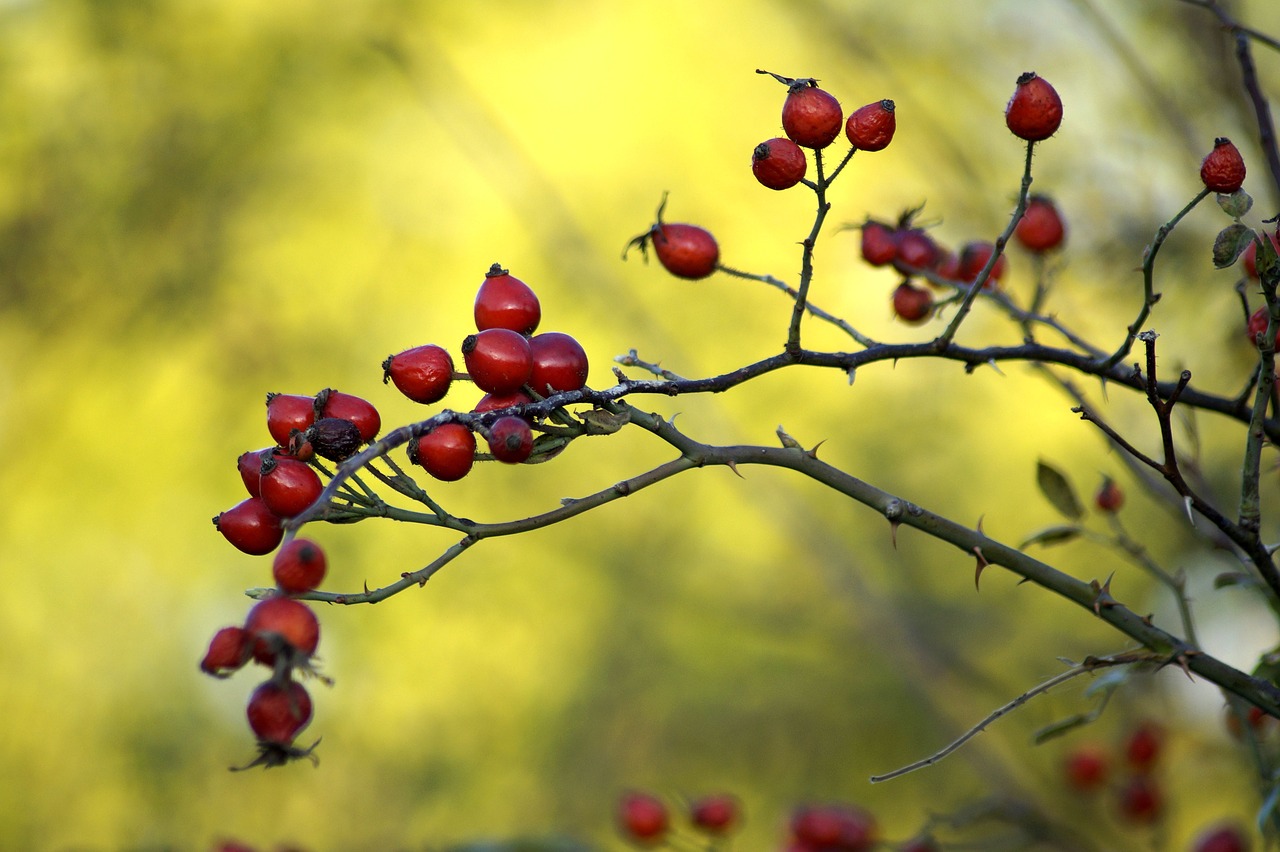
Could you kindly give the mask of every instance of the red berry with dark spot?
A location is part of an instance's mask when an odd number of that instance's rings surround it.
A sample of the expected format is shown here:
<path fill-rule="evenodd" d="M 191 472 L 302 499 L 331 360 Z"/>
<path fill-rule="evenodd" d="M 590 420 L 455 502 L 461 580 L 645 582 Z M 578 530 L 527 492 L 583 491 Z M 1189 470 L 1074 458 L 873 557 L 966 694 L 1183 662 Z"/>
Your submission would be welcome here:
<path fill-rule="evenodd" d="M 289 518 L 300 514 L 312 505 L 323 491 L 323 485 L 316 471 L 305 463 L 286 457 L 273 457 L 263 461 L 260 482 L 261 498 L 271 512 L 281 518 Z"/>
<path fill-rule="evenodd" d="M 631 792 L 623 795 L 619 803 L 618 817 L 620 830 L 628 839 L 644 844 L 655 844 L 661 841 L 668 831 L 669 821 L 667 809 L 664 803 L 652 795 L 636 792 Z"/>
<path fill-rule="evenodd" d="M 507 394 L 497 394 L 489 393 L 482 397 L 472 410 L 472 413 L 480 414 L 490 411 L 500 410 L 532 403 L 534 399 L 527 393 L 522 390 Z"/>
<path fill-rule="evenodd" d="M 315 615 L 306 604 L 288 597 L 276 596 L 259 601 L 249 612 L 244 627 L 251 637 L 254 659 L 263 665 L 274 666 L 278 654 L 283 653 L 293 662 L 304 662 L 316 653 L 319 637 L 319 625 Z"/>
<path fill-rule="evenodd" d="M 703 228 L 689 224 L 660 224 L 652 235 L 652 244 L 660 262 L 669 273 L 681 278 L 696 280 L 707 277 L 714 272 L 719 259 L 719 248 L 713 236 Z"/>
<path fill-rule="evenodd" d="M 1034 195 L 1029 198 L 1023 215 L 1015 227 L 1014 236 L 1028 250 L 1037 253 L 1047 252 L 1060 246 L 1064 242 L 1066 230 L 1064 222 L 1054 202 L 1046 196 Z"/>
<path fill-rule="evenodd" d="M 523 418 L 509 415 L 500 418 L 489 427 L 488 442 L 490 453 L 499 461 L 511 464 L 522 463 L 531 455 L 533 446 L 533 434 L 529 423 Z"/>
<path fill-rule="evenodd" d="M 1053 86 L 1033 72 L 1026 72 L 1018 77 L 1015 91 L 1006 108 L 1006 124 L 1016 137 L 1029 141 L 1039 141 L 1051 137 L 1060 126 L 1063 110 L 1061 99 Z"/>
<path fill-rule="evenodd" d="M 446 395 L 450 387 L 454 371 L 453 359 L 445 349 L 435 344 L 429 344 L 412 348 L 388 357 L 383 363 L 384 383 L 390 380 L 400 392 L 413 401 L 424 404 L 436 403 Z"/>
<path fill-rule="evenodd" d="M 477 294 L 474 307 L 474 316 L 477 329 L 481 331 L 492 328 L 508 329 L 524 335 L 531 335 L 539 324 L 541 317 L 540 304 L 535 292 L 523 282 L 495 263 L 486 274 Z"/>
<path fill-rule="evenodd" d="M 265 502 L 259 497 L 250 497 L 213 518 L 216 529 L 236 548 L 251 555 L 264 555 L 274 550 L 284 538 L 280 518 L 270 511 Z"/>
<path fill-rule="evenodd" d="M 1129 779 L 1119 792 L 1118 808 L 1122 816 L 1129 821 L 1141 824 L 1152 824 L 1160 818 L 1163 808 L 1163 793 L 1151 776 L 1139 775 Z"/>
<path fill-rule="evenodd" d="M 439 425 L 409 445 L 409 457 L 412 462 L 422 466 L 430 475 L 439 480 L 449 482 L 463 478 L 472 469 L 476 448 L 475 434 L 461 424 L 452 422 Z"/>
<path fill-rule="evenodd" d="M 310 540 L 302 538 L 295 538 L 286 544 L 277 552 L 273 562 L 273 577 L 281 592 L 288 594 L 300 594 L 313 590 L 319 586 L 326 574 L 327 566 L 326 556 L 318 544 Z"/>
<path fill-rule="evenodd" d="M 544 332 L 529 339 L 532 359 L 532 367 L 529 385 L 536 393 L 546 396 L 559 392 L 578 390 L 586 385 L 589 369 L 588 359 L 585 351 L 573 336 L 559 332 Z"/>
<path fill-rule="evenodd" d="M 1119 510 L 1123 505 L 1125 496 L 1123 491 L 1114 480 L 1109 477 L 1105 477 L 1094 498 L 1095 505 L 1101 512 L 1113 513 Z"/>
<path fill-rule="evenodd" d="M 251 656 L 251 647 L 248 633 L 241 627 L 226 627 L 219 630 L 212 639 L 205 655 L 200 664 L 200 669 L 206 673 L 224 679 L 243 666 Z"/>
<path fill-rule="evenodd" d="M 937 245 L 924 230 L 917 228 L 904 228 L 897 231 L 895 235 L 897 246 L 896 265 L 902 265 L 910 270 L 931 269 L 936 262 L 938 255 Z"/>
<path fill-rule="evenodd" d="M 275 455 L 277 448 L 269 447 L 258 450 L 242 453 L 237 460 L 237 468 L 243 482 L 250 496 L 257 497 L 261 496 L 260 484 L 261 480 L 261 469 L 264 462 Z"/>
<path fill-rule="evenodd" d="M 278 745 L 288 745 L 311 720 L 313 710 L 311 698 L 303 686 L 294 680 L 282 684 L 273 680 L 262 683 L 253 693 L 248 703 L 246 713 L 250 727 L 260 741 Z"/>
<path fill-rule="evenodd" d="M 1162 749 L 1164 738 L 1164 733 L 1157 725 L 1148 722 L 1140 725 L 1131 733 L 1126 743 L 1126 758 L 1130 766 L 1135 772 L 1144 773 L 1150 772 Z"/>
<path fill-rule="evenodd" d="M 822 149 L 831 144 L 841 130 L 843 115 L 840 104 L 834 96 L 816 86 L 812 80 L 799 80 L 791 84 L 782 111 L 782 124 L 785 134 L 796 144 L 813 149 Z"/>
<path fill-rule="evenodd" d="M 359 432 L 361 441 L 366 443 L 372 441 L 381 429 L 381 418 L 375 407 L 363 398 L 331 389 L 324 389 L 316 397 L 317 419 L 332 418 L 347 420 L 355 424 Z"/>
<path fill-rule="evenodd" d="M 892 297 L 892 304 L 895 315 L 909 323 L 916 324 L 924 321 L 930 316 L 933 306 L 933 295 L 929 290 L 915 286 L 904 281 L 894 291 Z"/>
<path fill-rule="evenodd" d="M 1220 137 L 1215 140 L 1213 149 L 1203 160 L 1200 172 L 1201 179 L 1206 187 L 1213 192 L 1230 195 L 1240 189 L 1246 174 L 1246 167 L 1240 152 L 1230 140 L 1224 137 Z"/>
<path fill-rule="evenodd" d="M 268 393 L 267 398 L 267 424 L 269 432 L 278 444 L 283 447 L 288 447 L 293 430 L 305 431 L 315 420 L 315 397 L 292 394 Z"/>
<path fill-rule="evenodd" d="M 1243 829 L 1235 824 L 1226 824 L 1209 828 L 1197 836 L 1193 842 L 1193 852 L 1248 852 L 1250 844 Z"/>
<path fill-rule="evenodd" d="M 468 336 L 463 342 L 461 349 L 470 378 L 481 389 L 491 393 L 506 394 L 516 392 L 530 380 L 532 368 L 532 354 L 528 340 L 522 335 L 508 329 L 492 328 Z"/>
<path fill-rule="evenodd" d="M 740 807 L 736 797 L 721 794 L 704 797 L 694 802 L 690 808 L 691 823 L 697 828 L 711 835 L 724 835 L 733 830 L 739 821 Z"/>
<path fill-rule="evenodd" d="M 779 137 L 768 140 L 757 145 L 752 154 L 752 171 L 759 183 L 768 188 L 775 190 L 783 190 L 793 187 L 803 179 L 807 170 L 807 160 L 801 147 L 789 139 Z"/>
<path fill-rule="evenodd" d="M 887 147 L 892 140 L 896 129 L 895 102 L 891 100 L 885 99 L 862 106 L 849 115 L 845 128 L 847 138 L 856 149 L 868 151 L 880 151 Z"/>
<path fill-rule="evenodd" d="M 861 242 L 860 247 L 862 259 L 872 266 L 883 266 L 891 263 L 896 259 L 898 251 L 897 241 L 893 230 L 883 223 L 869 220 L 861 226 Z"/>
<path fill-rule="evenodd" d="M 1064 767 L 1065 774 L 1068 785 L 1077 791 L 1086 792 L 1098 789 L 1105 784 L 1110 768 L 1110 760 L 1108 754 L 1101 746 L 1094 744 L 1088 744 L 1078 747 L 1067 755 Z"/>

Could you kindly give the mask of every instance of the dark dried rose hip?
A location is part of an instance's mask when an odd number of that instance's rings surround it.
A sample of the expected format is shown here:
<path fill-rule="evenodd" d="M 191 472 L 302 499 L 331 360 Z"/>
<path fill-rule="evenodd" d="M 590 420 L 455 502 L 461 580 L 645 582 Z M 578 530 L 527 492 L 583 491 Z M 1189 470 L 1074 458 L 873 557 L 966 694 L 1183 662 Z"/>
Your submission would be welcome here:
<path fill-rule="evenodd" d="M 326 417 L 318 420 L 302 434 L 314 448 L 315 452 L 324 458 L 334 461 L 341 461 L 356 453 L 363 442 L 359 429 L 352 421 L 338 418 Z"/>

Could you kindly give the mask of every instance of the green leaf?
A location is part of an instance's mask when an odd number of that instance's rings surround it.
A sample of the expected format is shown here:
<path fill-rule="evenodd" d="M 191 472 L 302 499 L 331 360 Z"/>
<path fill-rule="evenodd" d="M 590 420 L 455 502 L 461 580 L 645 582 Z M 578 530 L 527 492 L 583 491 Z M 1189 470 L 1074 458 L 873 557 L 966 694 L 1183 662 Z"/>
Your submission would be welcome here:
<path fill-rule="evenodd" d="M 1078 714 L 1040 728 L 1033 735 L 1033 743 L 1039 745 L 1047 741 L 1064 735 L 1077 728 L 1090 724 L 1093 720 L 1088 714 Z"/>
<path fill-rule="evenodd" d="M 1241 189 L 1229 195 L 1220 194 L 1216 195 L 1217 202 L 1223 211 L 1234 218 L 1239 219 L 1249 211 L 1253 204 L 1253 200 L 1245 190 Z"/>
<path fill-rule="evenodd" d="M 1256 236 L 1252 230 L 1237 221 L 1223 229 L 1215 239 L 1213 247 L 1213 261 L 1215 268 L 1222 269 L 1232 266 L 1253 241 Z"/>
<path fill-rule="evenodd" d="M 1084 511 L 1070 483 L 1061 472 L 1041 459 L 1037 464 L 1037 482 L 1041 491 L 1053 506 L 1062 514 L 1070 519 L 1077 520 L 1083 517 Z"/>
<path fill-rule="evenodd" d="M 1018 545 L 1018 549 L 1024 549 L 1033 544 L 1047 546 L 1068 542 L 1078 537 L 1082 531 L 1080 527 L 1073 525 L 1059 525 L 1046 528 L 1035 533 Z"/>

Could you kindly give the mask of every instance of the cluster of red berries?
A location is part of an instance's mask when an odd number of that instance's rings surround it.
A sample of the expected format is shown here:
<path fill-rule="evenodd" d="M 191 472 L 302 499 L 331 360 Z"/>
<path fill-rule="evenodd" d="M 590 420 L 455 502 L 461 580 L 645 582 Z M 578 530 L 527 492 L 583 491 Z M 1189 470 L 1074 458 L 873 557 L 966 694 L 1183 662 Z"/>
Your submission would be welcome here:
<path fill-rule="evenodd" d="M 617 813 L 618 830 L 626 839 L 639 846 L 654 846 L 671 840 L 674 832 L 670 813 L 666 803 L 657 796 L 645 792 L 629 791 L 619 798 Z M 741 825 L 741 811 L 737 798 L 727 794 L 713 794 L 689 802 L 686 809 L 689 826 L 714 846 L 715 841 L 727 837 Z"/>
<path fill-rule="evenodd" d="M 474 316 L 477 333 L 466 337 L 460 347 L 469 380 L 486 393 L 471 411 L 476 414 L 516 407 L 558 393 L 582 389 L 586 384 L 590 365 L 584 349 L 573 336 L 560 332 L 534 333 L 541 321 L 541 305 L 531 287 L 495 263 L 486 274 L 475 299 Z M 446 350 L 435 344 L 425 344 L 388 357 L 383 364 L 384 380 L 392 382 L 407 398 L 426 405 L 444 399 L 455 376 L 453 359 Z M 477 444 L 473 430 L 460 422 L 446 422 L 408 444 L 409 459 L 440 481 L 457 481 L 473 468 Z M 474 426 L 487 441 L 490 456 L 501 462 L 516 464 L 526 461 L 535 449 L 531 419 L 513 414 L 500 417 L 488 426 Z"/>
<path fill-rule="evenodd" d="M 1100 743 L 1092 742 L 1080 745 L 1067 754 L 1064 766 L 1065 780 L 1071 788 L 1081 793 L 1093 793 L 1107 789 L 1112 793 L 1117 811 L 1122 819 L 1134 824 L 1149 825 L 1160 821 L 1164 811 L 1163 787 L 1154 773 L 1164 746 L 1164 731 L 1154 723 L 1144 722 L 1135 727 L 1123 741 L 1123 767 L 1113 766 L 1112 750 Z M 1113 772 L 1126 773 L 1113 784 Z"/>
<path fill-rule="evenodd" d="M 865 852 L 879 846 L 879 828 L 873 815 L 863 809 L 850 805 L 821 804 L 801 806 L 793 812 L 789 827 L 789 837 L 784 849 L 788 852 Z M 915 847 L 921 849 L 933 847 Z"/>

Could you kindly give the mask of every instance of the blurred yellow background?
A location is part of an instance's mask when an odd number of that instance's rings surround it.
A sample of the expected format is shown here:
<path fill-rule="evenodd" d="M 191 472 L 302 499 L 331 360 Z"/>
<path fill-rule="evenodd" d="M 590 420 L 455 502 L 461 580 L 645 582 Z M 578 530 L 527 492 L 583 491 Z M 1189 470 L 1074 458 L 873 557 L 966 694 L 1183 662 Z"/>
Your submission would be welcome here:
<path fill-rule="evenodd" d="M 1197 167 L 1217 135 L 1239 140 L 1262 218 L 1275 210 L 1227 44 L 1202 11 L 1174 2 L 782 2 L 520 3 L 15 0 L 0 7 L 0 413 L 0 560 L 7 590 L 0 608 L 0 849 L 206 849 L 222 838 L 316 850 L 437 848 L 471 839 L 566 836 L 616 849 L 611 813 L 619 791 L 642 786 L 672 798 L 733 791 L 749 813 L 740 850 L 776 847 L 796 802 L 842 800 L 871 807 L 892 839 L 985 793 L 1021 791 L 1061 819 L 1094 819 L 1055 782 L 1062 744 L 1031 748 L 1029 731 L 1090 706 L 1076 686 L 1038 700 L 935 769 L 873 787 L 866 778 L 924 756 L 1070 659 L 1126 647 L 1081 612 L 993 570 L 975 596 L 970 559 L 906 530 L 893 549 L 884 520 L 779 470 L 695 471 L 559 527 L 477 546 L 427 584 L 374 607 L 321 608 L 321 657 L 336 686 L 313 688 L 321 765 L 230 774 L 253 753 L 242 709 L 261 672 L 213 682 L 195 669 L 210 635 L 248 611 L 244 589 L 269 583 L 269 561 L 234 552 L 208 520 L 243 497 L 235 457 L 265 444 L 263 395 L 335 387 L 373 400 L 388 428 L 428 415 L 379 381 L 387 354 L 432 341 L 457 352 L 483 272 L 497 260 L 540 293 L 545 329 L 574 333 L 592 356 L 592 386 L 611 385 L 610 359 L 632 348 L 684 376 L 712 375 L 780 350 L 791 306 L 778 291 L 725 276 L 682 283 L 620 251 L 670 191 L 667 218 L 711 228 L 727 265 L 795 280 L 814 205 L 809 191 L 768 192 L 750 177 L 750 150 L 777 134 L 784 89 L 754 69 L 818 78 L 849 109 L 887 96 L 897 101 L 898 137 L 886 152 L 856 156 L 835 187 L 812 300 L 878 339 L 923 340 L 936 331 L 890 321 L 892 274 L 861 265 L 851 224 L 920 204 L 943 242 L 995 237 L 1012 211 L 1024 149 L 1003 127 L 1002 110 L 1019 73 L 1032 68 L 1054 83 L 1067 105 L 1063 129 L 1037 153 L 1035 189 L 1055 194 L 1072 228 L 1053 308 L 1108 349 L 1139 306 L 1141 246 L 1198 191 Z M 1147 543 L 1166 565 L 1202 579 L 1221 569 L 1156 502 L 1144 498 L 1063 396 L 1018 365 L 966 375 L 957 365 L 908 362 L 863 370 L 852 387 L 836 372 L 786 370 L 723 397 L 639 400 L 708 443 L 773 443 L 778 424 L 860 478 L 1013 543 L 1056 518 L 1033 488 L 1037 457 L 1061 465 L 1084 494 L 1107 472 L 1131 488 L 1131 528 L 1159 530 Z M 1211 270 L 1207 245 L 1225 219 L 1208 204 L 1190 217 L 1162 254 L 1161 363 L 1192 368 L 1207 389 L 1235 393 L 1250 368 L 1231 273 Z M 488 521 L 522 517 L 607 486 L 671 457 L 652 437 L 635 431 L 577 443 L 553 463 L 524 469 L 489 465 L 434 493 L 457 513 Z M 1162 690 L 1166 675 L 1134 688 L 1090 736 L 1114 737 L 1129 714 L 1157 713 L 1186 728 L 1170 759 L 1201 774 L 1199 793 L 1173 788 L 1172 837 L 1254 808 L 1252 784 L 1201 716 L 1219 699 L 1203 685 L 1196 700 Z M 330 550 L 332 590 L 382 585 L 430 561 L 454 539 L 421 528 L 371 522 L 309 531 Z M 1085 580 L 1120 568 L 1118 595 L 1141 611 L 1167 605 L 1147 581 L 1096 547 L 1079 543 L 1046 554 Z M 1200 417 L 1205 463 L 1230 504 L 1238 434 Z M 1242 665 L 1274 635 L 1240 636 L 1241 609 L 1229 609 L 1215 651 Z M 1150 443 L 1152 420 L 1139 401 L 1114 390 L 1105 406 L 1116 424 Z M 1019 333 L 980 307 L 963 339 L 1016 341 Z M 1275 4 L 1237 3 L 1243 21 L 1280 33 Z M 1028 257 L 1014 254 L 1008 287 L 1025 300 L 1034 281 Z M 809 346 L 843 350 L 853 343 L 811 322 Z M 1277 57 L 1258 52 L 1263 78 L 1280 92 Z M 462 387 L 445 402 L 468 408 L 479 394 Z M 1202 602 L 1247 609 L 1243 592 Z"/>

